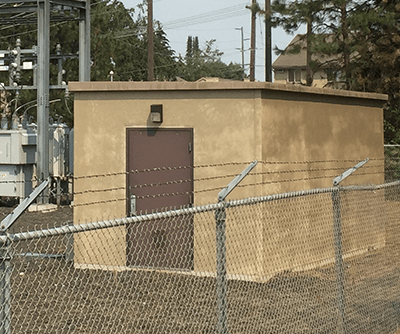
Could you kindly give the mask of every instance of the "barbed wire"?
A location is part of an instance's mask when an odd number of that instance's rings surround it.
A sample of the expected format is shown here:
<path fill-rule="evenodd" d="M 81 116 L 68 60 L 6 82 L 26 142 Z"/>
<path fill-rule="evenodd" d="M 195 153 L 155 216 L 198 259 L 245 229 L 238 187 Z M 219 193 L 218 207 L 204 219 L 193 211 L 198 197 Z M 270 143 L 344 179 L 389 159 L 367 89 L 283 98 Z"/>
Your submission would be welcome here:
<path fill-rule="evenodd" d="M 295 161 L 269 161 L 267 160 L 259 161 L 259 163 L 264 164 L 302 164 L 331 163 L 338 163 L 353 162 L 351 163 L 357 162 L 355 163 L 362 161 L 359 159 L 332 159 L 330 160 L 323 160 Z M 369 161 L 382 161 L 386 158 L 369 158 Z"/>
<path fill-rule="evenodd" d="M 80 203 L 74 204 L 76 203 L 74 203 L 69 206 L 73 207 L 88 206 L 98 204 L 103 204 L 115 202 L 125 201 L 128 199 L 125 197 L 123 198 L 116 199 L 102 200 L 90 202 Z"/>
<path fill-rule="evenodd" d="M 27 183 L 31 183 L 34 181 L 30 180 L 25 180 L 21 181 L 17 180 L 9 181 L 11 180 L 7 180 L 5 181 L 0 181 L 0 184 L 14 184 Z"/>
<path fill-rule="evenodd" d="M 340 166 L 338 167 L 316 168 L 297 169 L 289 170 L 280 170 L 257 172 L 250 173 L 249 176 L 271 175 L 278 174 L 309 173 L 317 172 L 336 171 L 346 170 L 350 166 Z M 131 171 L 134 173 L 149 172 L 164 170 L 166 171 L 171 170 L 194 168 L 212 167 L 232 165 L 232 164 L 236 165 L 240 163 L 226 163 L 207 165 L 202 165 L 191 167 L 185 166 L 165 167 Z M 162 182 L 145 184 L 136 184 L 131 187 L 135 189 L 139 188 L 163 186 L 168 185 L 186 183 L 191 182 L 193 179 L 182 179 L 180 180 L 174 180 Z M 88 175 L 76 177 L 69 177 L 74 180 L 108 177 L 122 175 L 129 175 L 131 172 L 112 172 L 108 173 Z M 229 178 L 233 178 L 237 176 L 237 174 L 223 174 L 225 175 L 220 175 L 198 178 L 194 178 L 193 182 L 198 182 L 219 180 Z M 99 189 L 82 191 L 71 193 L 75 195 L 79 195 L 89 193 L 109 192 L 110 191 L 124 190 L 126 187 L 115 187 L 113 188 Z M 34 177 L 30 180 L 8 180 L 0 181 L 0 184 L 19 184 L 37 182 L 37 178 Z M 366 165 L 362 169 L 382 168 L 388 165 L 383 164 Z M 302 162 L 296 162 L 296 164 L 300 164 Z M 374 159 L 378 161 L 383 159 Z M 273 164 L 278 164 L 278 162 L 274 162 Z M 380 173 L 388 172 L 387 170 Z"/>
<path fill-rule="evenodd" d="M 185 179 L 183 180 L 176 180 L 163 182 L 146 184 L 140 184 L 132 186 L 130 187 L 133 189 L 149 187 L 155 187 L 168 185 L 177 184 L 188 183 L 196 180 L 189 179 Z"/>
<path fill-rule="evenodd" d="M 248 161 L 244 162 L 230 162 L 210 164 L 199 165 L 191 166 L 180 166 L 158 167 L 149 168 L 132 170 L 128 171 L 113 172 L 98 174 L 75 176 L 73 178 L 74 180 L 90 178 L 109 177 L 113 176 L 134 174 L 147 172 L 168 171 L 189 169 L 210 168 L 231 166 L 248 165 L 253 161 Z M 302 164 L 309 164 L 332 163 L 349 163 L 360 162 L 360 159 L 331 159 L 333 160 L 297 161 L 269 161 L 263 160 L 257 162 L 265 165 Z M 371 158 L 370 161 L 384 161 L 386 158 Z M 337 167 L 338 169 L 347 167 Z"/>
<path fill-rule="evenodd" d="M 238 184 L 237 188 L 251 187 L 263 185 L 284 183 L 291 182 L 307 181 L 325 179 L 334 179 L 338 175 L 319 175 L 321 176 L 309 177 L 297 178 L 293 178 L 281 180 L 274 180 L 251 183 Z M 173 196 L 188 195 L 197 194 L 209 192 L 219 191 L 223 189 L 223 187 L 214 187 L 210 188 L 185 192 L 177 192 L 141 195 L 135 197 L 138 199 L 170 197 Z M 97 204 L 102 204 L 121 201 L 126 201 L 130 198 L 125 197 L 123 198 L 106 200 L 102 200 L 83 203 L 74 204 L 70 205 L 73 207 L 82 206 L 87 206 Z M 381 172 L 359 172 L 353 176 L 377 175 L 384 174 Z M 116 188 L 104 189 L 107 190 L 125 190 L 125 187 Z M 80 193 L 85 193 L 96 192 L 89 190 Z M 98 191 L 101 192 L 101 190 Z"/>
<path fill-rule="evenodd" d="M 73 192 L 74 195 L 79 195 L 91 193 L 109 192 L 114 191 L 122 190 L 126 190 L 126 187 L 117 187 L 113 188 L 102 189 L 86 190 L 77 192 Z"/>
<path fill-rule="evenodd" d="M 148 195 L 136 196 L 137 199 L 154 198 L 169 197 L 173 196 L 186 195 L 190 195 L 196 192 L 192 191 L 194 192 L 180 192 L 168 193 L 158 194 Z"/>
<path fill-rule="evenodd" d="M 73 176 L 73 178 L 74 180 L 85 179 L 95 178 L 104 177 L 116 176 L 121 175 L 125 175 L 130 173 L 125 171 L 123 172 L 112 172 L 100 174 L 85 175 L 79 176 Z"/>
<path fill-rule="evenodd" d="M 233 163 L 226 163 L 214 164 L 194 166 L 179 166 L 163 167 L 159 167 L 149 168 L 138 170 L 134 170 L 117 172 L 98 174 L 88 175 L 74 176 L 73 179 L 76 180 L 90 178 L 106 177 L 113 176 L 134 174 L 146 172 L 167 171 L 180 170 L 185 169 L 206 168 L 222 166 L 235 165 L 245 165 L 250 163 L 245 162 L 241 163 L 237 163 L 231 162 Z"/>
<path fill-rule="evenodd" d="M 277 183 L 294 182 L 303 181 L 307 181 L 321 179 L 333 179 L 338 176 L 336 175 L 327 175 L 323 176 L 310 177 L 302 178 L 294 178 L 282 180 L 267 181 L 248 184 L 240 184 L 236 187 L 243 187 L 254 186 L 270 184 Z M 364 173 L 358 173 L 351 176 L 355 176 L 374 175 L 384 174 L 380 172 L 372 172 L 368 173 L 366 172 Z"/>
<path fill-rule="evenodd" d="M 130 187 L 133 189 L 137 189 L 170 185 L 183 184 L 183 183 L 196 182 L 211 181 L 224 179 L 229 178 L 233 178 L 237 176 L 237 174 L 228 174 L 224 175 L 214 176 L 209 177 L 189 179 L 174 180 L 170 181 L 154 183 L 144 184 L 137 184 Z M 331 168 L 321 168 L 301 169 L 295 170 L 273 171 L 268 171 L 262 172 L 250 173 L 249 176 L 271 175 L 278 174 L 284 174 L 317 172 L 328 171 L 341 170 L 345 170 L 347 167 L 333 167 Z M 125 190 L 125 187 L 120 187 L 114 188 L 92 190 L 88 190 L 79 192 L 75 192 L 74 194 L 79 195 L 89 193 L 96 193 L 114 191 L 121 190 Z M 373 168 L 382 167 L 385 165 L 369 165 L 364 168 Z"/>
<path fill-rule="evenodd" d="M 262 172 L 250 173 L 250 175 L 254 175 L 279 174 L 288 174 L 292 173 L 309 172 L 318 172 L 327 171 L 342 170 L 346 171 L 345 170 L 350 167 L 346 167 L 341 166 L 341 167 L 320 168 L 315 168 L 292 170 L 288 170 L 268 171 Z M 381 164 L 379 165 L 365 165 L 364 164 L 363 169 L 368 168 L 374 168 L 383 167 L 386 165 Z"/>
<path fill-rule="evenodd" d="M 227 163 L 207 164 L 202 165 L 188 166 L 183 166 L 163 167 L 158 167 L 150 168 L 139 170 L 132 170 L 128 172 L 130 173 L 139 173 L 146 172 L 163 171 L 167 171 L 185 169 L 207 168 L 221 167 L 225 166 L 240 165 L 247 165 L 251 163 L 252 162 L 231 162 Z"/>

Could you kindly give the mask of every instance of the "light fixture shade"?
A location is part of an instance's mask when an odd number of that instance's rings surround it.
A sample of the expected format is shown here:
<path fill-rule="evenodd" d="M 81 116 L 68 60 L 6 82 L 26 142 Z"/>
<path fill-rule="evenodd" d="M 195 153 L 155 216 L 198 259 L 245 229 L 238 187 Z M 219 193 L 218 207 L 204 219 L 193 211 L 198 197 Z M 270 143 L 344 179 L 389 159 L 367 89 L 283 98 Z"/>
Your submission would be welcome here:
<path fill-rule="evenodd" d="M 163 121 L 163 105 L 159 104 L 160 105 L 151 105 L 151 107 L 150 118 L 153 123 L 162 123 Z"/>

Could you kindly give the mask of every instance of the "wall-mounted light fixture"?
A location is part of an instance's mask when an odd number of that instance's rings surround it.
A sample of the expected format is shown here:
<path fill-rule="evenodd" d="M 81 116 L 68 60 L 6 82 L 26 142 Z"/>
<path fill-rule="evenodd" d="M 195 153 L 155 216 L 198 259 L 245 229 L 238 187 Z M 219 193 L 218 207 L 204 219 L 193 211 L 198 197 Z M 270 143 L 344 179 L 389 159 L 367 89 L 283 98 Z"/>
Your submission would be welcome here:
<path fill-rule="evenodd" d="M 153 123 L 162 123 L 163 121 L 163 105 L 159 104 L 161 105 L 151 105 L 151 107 L 150 118 Z"/>

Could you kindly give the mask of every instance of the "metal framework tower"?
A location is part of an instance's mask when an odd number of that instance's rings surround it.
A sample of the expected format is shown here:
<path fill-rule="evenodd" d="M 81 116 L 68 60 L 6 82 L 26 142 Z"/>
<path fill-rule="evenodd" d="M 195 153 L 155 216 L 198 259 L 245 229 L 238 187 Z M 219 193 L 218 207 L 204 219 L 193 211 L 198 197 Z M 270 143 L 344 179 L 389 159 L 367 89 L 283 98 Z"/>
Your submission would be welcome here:
<path fill-rule="evenodd" d="M 37 143 L 37 173 L 38 181 L 42 182 L 49 177 L 49 141 L 48 137 L 49 129 L 49 100 L 50 80 L 49 76 L 50 52 L 50 22 L 73 21 L 79 21 L 79 81 L 90 81 L 90 0 L 85 1 L 69 0 L 2 0 L 0 7 L 0 25 L 8 25 L 37 24 L 37 79 L 36 86 L 28 88 L 33 89 L 37 89 L 37 122 L 38 126 Z M 74 14 L 67 17 L 59 13 L 65 9 L 70 11 Z M 13 86 L 3 87 L 7 90 L 14 90 L 23 89 L 23 87 Z M 48 203 L 48 196 L 45 194 L 41 199 L 42 203 Z M 36 16 L 31 14 L 36 12 Z"/>

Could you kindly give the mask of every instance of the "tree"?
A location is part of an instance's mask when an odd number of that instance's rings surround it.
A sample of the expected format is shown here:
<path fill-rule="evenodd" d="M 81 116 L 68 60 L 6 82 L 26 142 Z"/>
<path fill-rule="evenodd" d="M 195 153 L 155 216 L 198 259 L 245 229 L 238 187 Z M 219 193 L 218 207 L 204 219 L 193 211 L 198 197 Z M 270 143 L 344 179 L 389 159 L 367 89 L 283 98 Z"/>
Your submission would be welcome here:
<path fill-rule="evenodd" d="M 198 36 L 196 36 L 193 41 L 193 54 L 196 56 L 198 56 L 200 51 L 199 42 Z"/>
<path fill-rule="evenodd" d="M 126 81 L 131 80 L 145 80 L 147 76 L 147 38 L 146 33 L 147 20 L 145 14 L 145 1 L 135 9 L 126 9 L 121 1 L 115 0 L 91 0 L 91 81 L 110 80 L 110 71 L 114 71 L 114 80 Z M 76 20 L 54 23 L 50 26 L 50 46 L 51 54 L 55 54 L 57 44 L 61 45 L 64 60 L 63 65 L 65 72 L 64 81 L 77 81 L 79 77 L 79 63 L 78 59 L 79 43 L 79 27 Z M 155 22 L 154 42 L 155 46 L 155 75 L 160 80 L 172 80 L 176 79 L 177 63 L 173 50 L 169 47 L 169 42 L 159 22 Z M 30 48 L 37 43 L 37 34 L 35 24 L 25 24 L 3 27 L 0 39 L 0 49 L 7 49 L 15 46 L 16 40 L 20 36 L 22 43 L 22 48 Z M 50 114 L 54 119 L 59 117 L 55 115 L 62 115 L 64 120 L 71 126 L 73 125 L 72 102 L 65 98 L 64 91 L 50 91 L 50 100 L 61 99 L 59 103 L 50 104 Z M 36 91 L 20 90 L 18 106 L 36 100 Z M 57 84 L 58 59 L 52 59 L 50 66 L 51 84 Z M 23 72 L 22 82 L 33 86 L 32 72 Z M 0 72 L 0 82 L 8 83 L 8 72 Z M 36 108 L 30 108 L 29 112 L 32 116 L 36 115 Z M 65 11 L 66 18 L 74 13 Z M 12 94 L 8 100 L 15 98 Z"/>
<path fill-rule="evenodd" d="M 387 1 L 373 1 L 365 2 L 358 7 L 358 14 L 350 19 L 360 28 L 354 32 L 354 37 L 357 41 L 357 46 L 356 51 L 358 56 L 351 63 L 354 79 L 354 89 L 371 92 L 376 92 L 388 94 L 389 101 L 384 110 L 385 143 L 400 144 L 400 27 L 400 4 L 396 1 L 389 0 Z"/>
<path fill-rule="evenodd" d="M 342 79 L 345 84 L 345 89 L 353 89 L 354 84 L 353 73 L 351 67 L 351 58 L 356 56 L 355 50 L 359 41 L 354 37 L 354 33 L 359 30 L 358 24 L 360 21 L 353 19 L 356 17 L 363 17 L 363 21 L 370 19 L 363 13 L 359 12 L 360 4 L 368 2 L 369 1 L 345 0 L 331 0 L 326 2 L 324 9 L 328 23 L 325 28 L 325 32 L 334 38 L 335 43 L 333 44 L 334 48 L 329 44 L 332 40 L 326 40 L 322 42 L 319 51 L 325 54 L 328 49 L 341 57 L 340 65 L 341 65 L 340 71 L 342 75 Z"/>
<path fill-rule="evenodd" d="M 178 76 L 188 81 L 195 81 L 203 77 L 216 77 L 235 80 L 242 80 L 244 74 L 241 65 L 234 63 L 226 64 L 222 62 L 221 57 L 224 53 L 214 46 L 216 40 L 212 39 L 206 42 L 204 48 L 200 50 L 199 46 L 198 37 L 192 38 L 190 35 L 188 38 L 186 54 L 185 58 L 180 60 Z"/>
<path fill-rule="evenodd" d="M 155 37 L 154 41 L 155 43 L 155 59 L 154 57 L 155 65 L 155 75 L 156 79 L 160 81 L 164 80 L 171 81 L 176 80 L 177 73 L 178 69 L 178 63 L 176 59 L 175 52 L 169 45 L 169 42 L 165 33 L 162 29 L 160 23 L 156 22 L 157 27 L 158 27 L 155 33 Z"/>
<path fill-rule="evenodd" d="M 188 36 L 187 41 L 186 50 L 186 54 L 185 58 L 188 59 L 194 58 L 193 57 L 193 40 L 192 36 Z"/>
<path fill-rule="evenodd" d="M 304 37 L 306 40 L 308 66 L 315 69 L 322 64 L 310 61 L 312 53 L 328 56 L 333 64 L 332 58 L 336 58 L 335 63 L 335 71 L 341 74 L 341 80 L 344 84 L 346 89 L 353 89 L 354 82 L 351 64 L 351 58 L 354 57 L 359 41 L 354 37 L 354 33 L 360 29 L 359 25 L 366 22 L 370 22 L 371 18 L 368 14 L 360 9 L 368 0 L 360 1 L 362 0 L 298 0 L 288 3 L 283 0 L 276 0 L 273 5 L 275 13 L 275 24 L 283 26 L 287 32 L 293 33 L 302 25 L 307 25 L 307 33 Z"/>
<path fill-rule="evenodd" d="M 283 26 L 287 32 L 295 32 L 301 24 L 307 24 L 307 16 L 317 17 L 313 21 L 312 35 L 307 34 L 307 44 L 313 54 L 336 56 L 335 69 L 340 75 L 346 89 L 384 93 L 389 95 L 389 101 L 384 110 L 385 143 L 400 143 L 400 39 L 400 4 L 395 0 L 329 0 L 321 2 L 308 0 L 298 0 L 288 3 L 282 0 L 276 0 L 273 7 L 275 24 Z M 296 52 L 295 48 L 286 52 Z M 307 9 L 302 6 L 308 4 Z"/>
<path fill-rule="evenodd" d="M 313 71 L 315 71 L 317 66 L 312 62 L 313 46 L 315 31 L 318 31 L 324 21 L 323 5 L 326 1 L 314 0 L 297 0 L 289 2 L 282 0 L 276 0 L 272 5 L 272 11 L 274 12 L 273 23 L 275 26 L 279 25 L 283 27 L 286 32 L 292 34 L 305 24 L 307 27 L 307 31 L 306 35 L 302 36 L 300 40 L 301 44 L 305 45 L 307 58 L 306 70 L 307 74 L 306 85 L 311 87 L 313 80 Z M 300 52 L 299 45 L 295 46 L 287 51 L 292 53 L 296 53 Z M 283 53 L 283 50 L 278 50 L 278 52 Z M 305 40 L 305 44 L 301 42 Z"/>
<path fill-rule="evenodd" d="M 305 47 L 307 60 L 306 67 L 307 76 L 306 81 L 306 86 L 311 86 L 313 81 L 313 75 L 320 65 L 316 60 L 312 60 L 312 56 L 315 52 L 314 47 L 317 42 L 315 38 L 316 34 L 321 30 L 321 26 L 324 21 L 323 5 L 325 1 L 307 0 L 298 0 L 289 3 L 283 0 L 278 0 L 273 3 L 272 7 L 274 12 L 273 23 L 275 26 L 279 25 L 283 27 L 286 32 L 292 34 L 299 29 L 302 25 L 306 25 L 307 29 L 306 34 L 301 36 L 298 44 L 287 50 L 286 52 L 293 53 L 298 53 L 302 47 Z M 280 53 L 284 53 L 285 51 L 281 50 L 276 50 Z"/>

